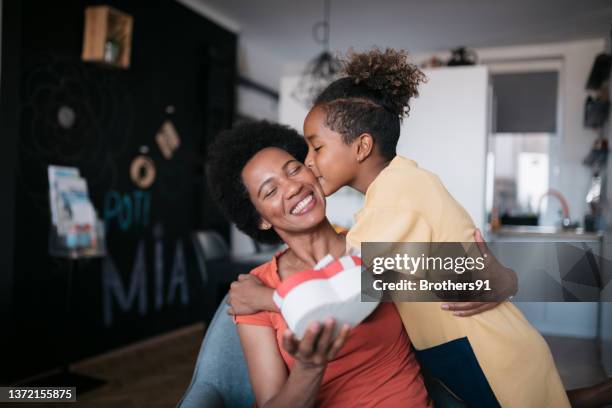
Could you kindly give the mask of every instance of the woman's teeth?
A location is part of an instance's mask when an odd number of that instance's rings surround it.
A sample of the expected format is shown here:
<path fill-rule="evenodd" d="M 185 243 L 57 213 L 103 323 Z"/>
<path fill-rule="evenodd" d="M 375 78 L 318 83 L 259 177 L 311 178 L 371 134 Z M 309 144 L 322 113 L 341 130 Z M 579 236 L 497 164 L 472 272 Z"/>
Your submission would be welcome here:
<path fill-rule="evenodd" d="M 291 214 L 295 215 L 296 214 L 303 210 L 313 199 L 313 196 L 314 195 L 310 194 L 302 200 L 291 210 Z"/>

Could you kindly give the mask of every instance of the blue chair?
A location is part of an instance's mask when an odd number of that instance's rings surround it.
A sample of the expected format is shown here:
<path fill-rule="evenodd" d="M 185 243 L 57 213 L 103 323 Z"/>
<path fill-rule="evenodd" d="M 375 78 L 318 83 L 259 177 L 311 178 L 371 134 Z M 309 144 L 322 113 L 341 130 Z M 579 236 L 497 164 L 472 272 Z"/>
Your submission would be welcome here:
<path fill-rule="evenodd" d="M 215 313 L 208 328 L 200 349 L 191 383 L 177 406 L 181 408 L 209 407 L 213 408 L 224 407 L 248 408 L 253 406 L 254 399 L 249 380 L 247 367 L 236 328 L 231 316 L 227 315 L 226 295 Z"/>
<path fill-rule="evenodd" d="M 251 408 L 255 402 L 248 376 L 248 371 L 235 325 L 232 319 L 227 313 L 226 296 L 217 310 L 208 328 L 200 349 L 191 383 L 177 406 L 181 408 L 243 408 Z M 439 381 L 426 373 L 424 373 L 425 384 L 436 407 L 455 408 L 465 408 L 465 404 L 459 400 Z"/>

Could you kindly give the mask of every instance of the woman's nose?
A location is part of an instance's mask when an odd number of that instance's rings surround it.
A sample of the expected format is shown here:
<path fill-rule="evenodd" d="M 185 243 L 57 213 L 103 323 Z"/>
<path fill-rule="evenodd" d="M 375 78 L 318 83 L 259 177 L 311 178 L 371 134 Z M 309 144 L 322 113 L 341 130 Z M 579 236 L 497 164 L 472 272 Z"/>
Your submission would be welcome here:
<path fill-rule="evenodd" d="M 286 184 L 286 189 L 287 195 L 286 193 L 287 198 L 291 198 L 300 192 L 302 188 L 302 184 L 299 182 L 291 179 L 287 179 Z"/>

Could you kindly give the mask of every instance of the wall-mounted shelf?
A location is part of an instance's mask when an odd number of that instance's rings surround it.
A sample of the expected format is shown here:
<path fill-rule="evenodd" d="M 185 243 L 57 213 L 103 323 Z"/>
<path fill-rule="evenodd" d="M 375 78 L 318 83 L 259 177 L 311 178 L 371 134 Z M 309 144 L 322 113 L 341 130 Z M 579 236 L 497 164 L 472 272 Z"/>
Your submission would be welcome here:
<path fill-rule="evenodd" d="M 132 36 L 133 19 L 130 15 L 108 6 L 92 6 L 85 9 L 85 19 L 84 34 L 82 56 L 82 61 L 99 63 L 110 66 L 125 69 L 129 68 L 130 64 L 130 59 Z"/>

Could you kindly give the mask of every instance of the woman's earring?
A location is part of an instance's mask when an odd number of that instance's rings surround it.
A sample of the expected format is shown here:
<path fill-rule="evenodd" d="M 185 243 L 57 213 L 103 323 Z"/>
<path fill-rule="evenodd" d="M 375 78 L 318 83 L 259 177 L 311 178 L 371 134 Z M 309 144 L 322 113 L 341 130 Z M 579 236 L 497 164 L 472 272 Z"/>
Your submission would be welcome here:
<path fill-rule="evenodd" d="M 262 229 L 265 230 L 269 230 L 271 228 L 271 224 L 270 224 L 267 222 L 263 222 L 261 226 Z"/>

